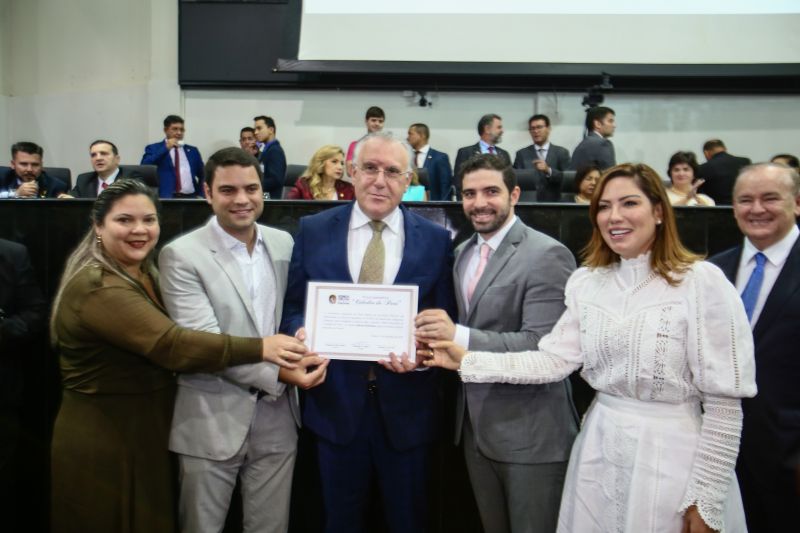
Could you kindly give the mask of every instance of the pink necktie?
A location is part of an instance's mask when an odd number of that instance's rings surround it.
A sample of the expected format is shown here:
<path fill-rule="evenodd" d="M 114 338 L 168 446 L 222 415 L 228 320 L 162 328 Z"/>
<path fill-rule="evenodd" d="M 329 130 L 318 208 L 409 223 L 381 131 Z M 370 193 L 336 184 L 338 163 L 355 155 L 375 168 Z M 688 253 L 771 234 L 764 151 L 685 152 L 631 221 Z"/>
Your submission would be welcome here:
<path fill-rule="evenodd" d="M 467 298 L 468 304 L 471 299 L 478 283 L 488 262 L 489 256 L 491 249 L 487 243 L 482 243 L 480 249 L 480 258 L 478 266 L 473 277 L 470 281 L 467 287 Z"/>
<path fill-rule="evenodd" d="M 101 186 L 104 191 L 108 186 L 108 183 L 104 181 Z"/>

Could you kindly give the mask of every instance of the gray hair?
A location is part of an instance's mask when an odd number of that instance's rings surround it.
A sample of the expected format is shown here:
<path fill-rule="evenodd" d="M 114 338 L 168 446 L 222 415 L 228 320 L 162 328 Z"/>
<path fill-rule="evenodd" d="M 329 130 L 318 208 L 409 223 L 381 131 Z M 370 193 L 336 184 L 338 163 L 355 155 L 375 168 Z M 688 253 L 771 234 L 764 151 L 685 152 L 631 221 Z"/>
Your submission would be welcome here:
<path fill-rule="evenodd" d="M 361 151 L 365 143 L 374 139 L 379 139 L 383 142 L 388 143 L 397 144 L 403 147 L 407 157 L 407 163 L 405 171 L 409 172 L 413 169 L 412 165 L 413 157 L 413 149 L 407 143 L 397 139 L 392 136 L 391 132 L 380 131 L 366 135 L 359 140 L 354 150 L 353 162 L 357 164 L 360 160 Z"/>
<path fill-rule="evenodd" d="M 734 185 L 734 191 L 740 179 L 747 175 L 758 172 L 771 169 L 779 171 L 781 177 L 789 182 L 792 195 L 796 198 L 800 193 L 800 175 L 797 170 L 780 163 L 764 162 L 745 166 L 740 171 Z"/>

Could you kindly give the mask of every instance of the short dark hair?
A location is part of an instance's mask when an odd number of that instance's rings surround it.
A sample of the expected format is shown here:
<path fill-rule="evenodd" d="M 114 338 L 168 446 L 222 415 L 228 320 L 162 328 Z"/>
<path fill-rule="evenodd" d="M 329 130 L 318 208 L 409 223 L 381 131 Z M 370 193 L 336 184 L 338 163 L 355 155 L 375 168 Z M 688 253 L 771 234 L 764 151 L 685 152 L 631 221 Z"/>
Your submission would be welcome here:
<path fill-rule="evenodd" d="M 247 127 L 243 127 L 240 131 L 240 137 L 243 133 L 248 132 L 254 134 L 255 132 L 255 131 L 253 127 L 245 126 Z"/>
<path fill-rule="evenodd" d="M 466 174 L 479 170 L 493 170 L 501 172 L 503 181 L 510 193 L 517 185 L 516 175 L 512 167 L 503 159 L 496 155 L 490 154 L 476 154 L 463 163 L 458 170 L 458 179 L 459 183 L 463 188 L 463 179 Z"/>
<path fill-rule="evenodd" d="M 719 149 L 726 150 L 726 147 L 722 140 L 718 139 L 710 139 L 704 143 L 703 147 L 703 151 L 709 151 Z"/>
<path fill-rule="evenodd" d="M 699 165 L 695 154 L 690 151 L 679 151 L 672 155 L 668 164 L 667 174 L 672 180 L 671 174 L 673 167 L 680 164 L 686 164 L 692 169 L 694 178 L 699 177 Z"/>
<path fill-rule="evenodd" d="M 37 144 L 32 142 L 22 141 L 13 144 L 11 148 L 11 155 L 13 159 L 18 152 L 21 152 L 32 155 L 38 155 L 43 158 L 43 148 Z"/>
<path fill-rule="evenodd" d="M 782 159 L 786 160 L 786 165 L 792 168 L 796 169 L 800 168 L 800 161 L 797 156 L 790 154 L 777 154 L 771 158 L 770 162 L 776 163 L 775 159 Z"/>
<path fill-rule="evenodd" d="M 381 118 L 385 120 L 385 114 L 383 110 L 379 107 L 375 106 L 372 106 L 367 109 L 365 116 L 365 120 L 372 118 Z"/>
<path fill-rule="evenodd" d="M 540 120 L 544 121 L 547 127 L 551 127 L 551 123 L 550 120 L 548 116 L 543 114 L 535 114 L 529 118 L 528 122 L 529 126 L 532 122 L 536 120 Z"/>
<path fill-rule="evenodd" d="M 167 128 L 173 124 L 177 123 L 184 124 L 185 122 L 183 118 L 177 115 L 169 115 L 163 120 L 163 124 L 164 128 Z"/>
<path fill-rule="evenodd" d="M 101 139 L 98 139 L 91 143 L 89 147 L 90 151 L 95 145 L 103 143 L 111 146 L 113 154 L 115 155 L 119 155 L 118 149 L 116 145 L 110 141 Z"/>
<path fill-rule="evenodd" d="M 586 164 L 588 165 L 583 165 L 577 169 L 574 179 L 574 191 L 576 194 L 580 194 L 580 188 L 581 184 L 587 177 L 591 172 L 596 171 L 602 174 L 602 172 L 598 166 L 594 164 Z"/>
<path fill-rule="evenodd" d="M 219 150 L 210 156 L 207 161 L 204 168 L 204 179 L 209 188 L 212 188 L 214 177 L 215 172 L 218 167 L 226 167 L 236 165 L 246 167 L 252 166 L 256 169 L 259 179 L 260 184 L 263 180 L 263 172 L 257 158 L 238 147 L 227 147 Z"/>
<path fill-rule="evenodd" d="M 601 106 L 590 108 L 587 110 L 585 126 L 588 131 L 594 131 L 594 122 L 597 120 L 601 121 L 610 114 L 615 115 L 614 110 L 609 107 Z"/>
<path fill-rule="evenodd" d="M 429 128 L 426 124 L 422 123 L 415 123 L 410 126 L 411 129 L 413 129 L 427 140 L 430 138 L 430 132 Z"/>
<path fill-rule="evenodd" d="M 272 128 L 277 134 L 277 130 L 275 122 L 273 118 L 268 116 L 262 115 L 260 115 L 253 118 L 254 122 L 256 122 L 260 120 L 264 122 L 268 128 Z"/>
<path fill-rule="evenodd" d="M 479 136 L 482 135 L 484 129 L 492 124 L 495 119 L 502 120 L 500 116 L 496 114 L 484 114 L 480 119 L 478 123 L 477 129 Z"/>

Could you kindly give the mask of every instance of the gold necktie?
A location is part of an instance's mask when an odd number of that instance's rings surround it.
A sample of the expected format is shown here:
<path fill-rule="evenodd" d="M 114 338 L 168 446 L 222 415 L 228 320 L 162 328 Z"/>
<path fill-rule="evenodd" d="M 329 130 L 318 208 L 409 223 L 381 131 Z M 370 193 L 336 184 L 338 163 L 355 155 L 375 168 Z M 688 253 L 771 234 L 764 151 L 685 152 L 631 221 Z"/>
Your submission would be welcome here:
<path fill-rule="evenodd" d="M 373 220 L 369 222 L 373 232 L 372 238 L 368 244 L 364 256 L 359 276 L 358 282 L 363 283 L 382 284 L 383 280 L 385 257 L 385 248 L 382 239 L 382 232 L 386 225 L 381 221 Z"/>

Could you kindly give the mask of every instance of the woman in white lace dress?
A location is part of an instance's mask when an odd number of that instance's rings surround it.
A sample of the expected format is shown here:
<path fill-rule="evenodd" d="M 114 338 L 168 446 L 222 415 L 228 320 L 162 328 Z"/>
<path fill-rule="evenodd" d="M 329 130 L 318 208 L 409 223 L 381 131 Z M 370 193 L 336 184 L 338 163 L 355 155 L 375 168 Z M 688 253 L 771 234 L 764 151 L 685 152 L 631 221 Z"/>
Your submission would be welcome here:
<path fill-rule="evenodd" d="M 566 310 L 550 334 L 539 342 L 539 351 L 506 354 L 471 352 L 451 343 L 434 343 L 425 365 L 459 369 L 464 382 L 546 383 L 560 380 L 577 369 L 597 393 L 572 450 L 559 516 L 558 532 L 666 532 L 747 531 L 734 472 L 742 423 L 740 398 L 756 395 L 752 335 L 740 297 L 719 269 L 686 250 L 678 239 L 674 216 L 659 176 L 649 166 L 624 164 L 612 168 L 602 177 L 589 209 L 594 233 L 585 251 L 584 266 L 574 273 L 566 286 Z"/>

